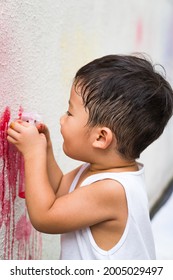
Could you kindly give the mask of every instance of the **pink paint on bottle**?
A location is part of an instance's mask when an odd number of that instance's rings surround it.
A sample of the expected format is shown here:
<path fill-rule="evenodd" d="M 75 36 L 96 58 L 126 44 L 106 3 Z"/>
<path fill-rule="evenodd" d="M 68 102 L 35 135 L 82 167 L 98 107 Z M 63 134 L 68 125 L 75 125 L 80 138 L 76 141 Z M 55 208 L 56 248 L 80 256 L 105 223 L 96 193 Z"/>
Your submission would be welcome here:
<path fill-rule="evenodd" d="M 41 115 L 37 114 L 39 113 L 33 112 L 24 112 L 24 110 L 21 114 L 20 119 L 24 121 L 29 122 L 31 124 L 36 125 L 42 122 L 42 118 Z"/>

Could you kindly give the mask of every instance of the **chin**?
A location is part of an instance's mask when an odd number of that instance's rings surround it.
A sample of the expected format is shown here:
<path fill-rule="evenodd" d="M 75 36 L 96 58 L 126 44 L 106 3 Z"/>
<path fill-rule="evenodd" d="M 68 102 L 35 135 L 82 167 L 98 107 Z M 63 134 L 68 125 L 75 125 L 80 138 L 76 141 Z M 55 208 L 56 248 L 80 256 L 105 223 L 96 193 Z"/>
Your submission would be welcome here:
<path fill-rule="evenodd" d="M 65 155 L 72 159 L 79 161 L 85 161 L 81 159 L 79 155 L 78 157 L 74 152 L 73 154 L 70 150 L 70 153 L 67 149 L 66 150 L 64 146 L 63 148 L 63 152 L 64 150 Z"/>
<path fill-rule="evenodd" d="M 70 158 L 78 161 L 87 162 L 86 156 L 85 156 L 81 154 L 79 154 L 79 149 L 75 150 L 70 149 L 69 147 L 69 150 L 63 142 L 63 150 L 64 154 Z"/>
<path fill-rule="evenodd" d="M 70 151 L 66 148 L 64 144 L 63 145 L 63 150 L 66 156 L 71 157 L 69 158 L 74 158 L 71 152 L 68 152 Z"/>

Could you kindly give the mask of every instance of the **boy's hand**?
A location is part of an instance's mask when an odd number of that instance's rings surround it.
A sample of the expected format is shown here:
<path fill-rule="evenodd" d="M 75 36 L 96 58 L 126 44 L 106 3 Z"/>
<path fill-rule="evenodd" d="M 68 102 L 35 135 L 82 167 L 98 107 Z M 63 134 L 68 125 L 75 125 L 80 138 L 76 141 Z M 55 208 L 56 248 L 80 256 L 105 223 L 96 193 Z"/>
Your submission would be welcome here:
<path fill-rule="evenodd" d="M 40 123 L 36 125 L 37 129 L 38 129 L 39 133 L 43 133 L 45 135 L 47 142 L 47 146 L 48 148 L 52 146 L 51 141 L 50 134 L 48 128 L 45 124 L 41 123 Z"/>
<path fill-rule="evenodd" d="M 33 125 L 30 124 L 26 122 L 16 121 L 15 121 L 11 123 L 9 129 L 8 127 L 7 134 L 8 134 L 7 139 L 10 143 L 14 144 L 17 148 L 23 155 L 25 157 L 37 156 L 42 153 L 45 149 L 46 151 L 47 143 L 45 134 L 41 133 L 42 132 L 39 133 L 38 129 Z"/>

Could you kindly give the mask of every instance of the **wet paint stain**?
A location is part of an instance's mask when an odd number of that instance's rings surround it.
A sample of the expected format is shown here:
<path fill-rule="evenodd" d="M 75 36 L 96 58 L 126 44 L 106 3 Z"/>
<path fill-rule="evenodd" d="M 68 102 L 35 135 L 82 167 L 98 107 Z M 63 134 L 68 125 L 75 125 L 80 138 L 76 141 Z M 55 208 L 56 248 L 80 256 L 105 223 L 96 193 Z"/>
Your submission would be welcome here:
<path fill-rule="evenodd" d="M 41 237 L 40 233 L 36 232 L 29 222 L 27 214 L 25 205 L 23 199 L 23 211 L 22 215 L 18 217 L 18 212 L 19 202 L 20 198 L 24 198 L 24 164 L 22 156 L 12 144 L 8 143 L 7 138 L 7 131 L 10 120 L 10 110 L 7 106 L 0 119 L 0 234 L 1 238 L 0 255 L 0 259 L 39 259 L 41 256 Z M 19 112 L 18 117 L 20 118 L 22 112 L 22 108 L 19 108 Z"/>

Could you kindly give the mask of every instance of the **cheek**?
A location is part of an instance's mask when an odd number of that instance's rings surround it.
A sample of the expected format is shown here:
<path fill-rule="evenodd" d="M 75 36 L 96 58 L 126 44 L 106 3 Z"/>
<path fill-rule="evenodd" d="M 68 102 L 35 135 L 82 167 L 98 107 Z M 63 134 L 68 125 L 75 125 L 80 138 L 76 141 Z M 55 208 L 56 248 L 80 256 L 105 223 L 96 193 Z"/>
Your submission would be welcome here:
<path fill-rule="evenodd" d="M 74 134 L 73 133 L 72 129 L 69 127 L 65 128 L 67 127 L 62 127 L 61 129 L 61 133 L 63 137 L 64 140 L 68 140 L 67 141 L 71 139 Z"/>

